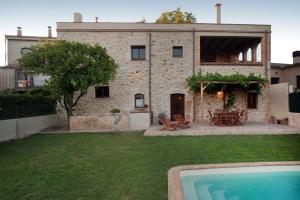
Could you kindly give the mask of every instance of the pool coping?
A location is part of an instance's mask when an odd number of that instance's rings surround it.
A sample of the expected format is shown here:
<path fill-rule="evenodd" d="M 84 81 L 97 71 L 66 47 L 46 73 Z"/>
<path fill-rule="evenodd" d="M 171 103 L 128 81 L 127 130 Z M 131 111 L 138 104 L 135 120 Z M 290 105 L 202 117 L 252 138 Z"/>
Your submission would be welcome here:
<path fill-rule="evenodd" d="M 282 161 L 278 162 L 257 162 L 239 163 L 235 163 L 215 164 L 211 164 L 191 165 L 187 165 L 179 166 L 171 168 L 168 172 L 168 199 L 171 200 L 184 200 L 184 197 L 181 183 L 180 172 L 183 170 L 189 170 L 206 169 L 221 168 L 242 167 L 247 167 L 268 166 L 283 166 L 296 165 L 300 165 L 300 161 Z"/>

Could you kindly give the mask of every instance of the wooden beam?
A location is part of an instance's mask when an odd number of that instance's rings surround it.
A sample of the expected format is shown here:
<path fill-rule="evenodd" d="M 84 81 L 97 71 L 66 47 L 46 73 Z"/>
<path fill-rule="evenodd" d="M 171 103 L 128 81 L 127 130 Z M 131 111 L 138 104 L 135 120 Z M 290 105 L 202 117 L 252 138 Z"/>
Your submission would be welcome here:
<path fill-rule="evenodd" d="M 225 81 L 200 81 L 200 83 L 201 85 L 201 82 L 204 83 L 210 84 L 213 83 L 219 83 L 222 84 L 220 83 L 225 84 L 240 84 L 237 82 L 232 82 L 226 81 L 228 82 Z M 252 83 L 258 83 L 259 85 L 259 82 L 257 81 L 251 81 L 247 82 L 251 84 Z M 206 85 L 204 88 L 205 88 L 208 86 Z"/>
<path fill-rule="evenodd" d="M 201 99 L 201 124 L 203 127 L 204 123 L 204 114 L 203 116 L 204 113 L 204 108 L 203 107 L 204 103 L 203 94 L 204 92 L 203 83 L 201 80 L 200 85 Z"/>

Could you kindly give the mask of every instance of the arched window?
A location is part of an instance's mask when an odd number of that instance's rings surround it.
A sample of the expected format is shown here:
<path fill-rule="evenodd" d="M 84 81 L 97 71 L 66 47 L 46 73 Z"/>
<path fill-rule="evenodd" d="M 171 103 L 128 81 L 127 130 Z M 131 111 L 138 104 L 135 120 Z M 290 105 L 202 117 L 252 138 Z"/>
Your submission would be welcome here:
<path fill-rule="evenodd" d="M 259 43 L 259 45 L 257 47 L 257 58 L 256 62 L 261 62 L 261 43 Z"/>
<path fill-rule="evenodd" d="M 139 93 L 135 95 L 135 108 L 144 108 L 144 95 Z"/>
<path fill-rule="evenodd" d="M 243 62 L 243 54 L 244 53 L 240 52 L 239 57 L 239 62 Z"/>
<path fill-rule="evenodd" d="M 253 58 L 252 57 L 252 50 L 250 47 L 247 52 L 247 62 L 252 62 Z"/>

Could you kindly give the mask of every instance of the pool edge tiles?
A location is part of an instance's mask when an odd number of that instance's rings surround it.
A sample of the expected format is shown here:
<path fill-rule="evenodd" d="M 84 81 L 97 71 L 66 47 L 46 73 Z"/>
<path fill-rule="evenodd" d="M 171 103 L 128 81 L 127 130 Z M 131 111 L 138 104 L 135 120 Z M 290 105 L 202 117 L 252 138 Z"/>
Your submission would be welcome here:
<path fill-rule="evenodd" d="M 204 175 L 210 175 L 227 174 L 231 174 L 250 173 L 264 173 L 268 172 L 295 171 L 300 171 L 300 165 L 291 165 L 279 166 L 276 165 L 272 166 L 260 166 L 240 167 L 220 168 L 200 169 L 187 170 L 183 170 L 179 172 L 181 177 L 185 176 Z"/>
<path fill-rule="evenodd" d="M 300 168 L 300 161 L 286 161 L 282 162 L 262 162 L 242 163 L 238 163 L 216 164 L 211 164 L 195 165 L 191 165 L 179 166 L 171 168 L 168 172 L 168 199 L 171 200 L 184 200 L 183 187 L 182 189 L 181 178 L 181 173 L 192 173 L 198 170 L 213 171 L 212 169 L 216 170 L 221 172 L 223 170 L 227 171 L 231 171 L 233 170 L 229 168 L 235 168 L 233 169 L 242 168 L 247 169 L 247 168 L 252 167 L 273 166 L 273 171 L 274 169 L 275 171 L 276 167 L 284 166 L 291 166 L 290 170 L 293 170 L 293 165 L 297 168 L 297 170 L 295 168 L 294 171 L 298 171 L 297 167 L 299 166 Z"/>

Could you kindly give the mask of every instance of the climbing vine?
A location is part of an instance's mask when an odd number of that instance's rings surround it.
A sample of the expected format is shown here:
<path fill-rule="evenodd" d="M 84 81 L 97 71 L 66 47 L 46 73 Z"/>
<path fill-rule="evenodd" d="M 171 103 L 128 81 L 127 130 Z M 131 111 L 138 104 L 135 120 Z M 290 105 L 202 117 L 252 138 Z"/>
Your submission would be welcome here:
<path fill-rule="evenodd" d="M 235 97 L 232 92 L 236 89 L 241 89 L 246 91 L 251 89 L 252 90 L 256 90 L 257 94 L 261 94 L 262 90 L 262 84 L 265 84 L 267 81 L 267 79 L 260 76 L 259 74 L 258 76 L 251 73 L 247 76 L 242 74 L 238 73 L 227 75 L 222 75 L 218 73 L 208 73 L 204 75 L 200 73 L 192 75 L 186 79 L 187 84 L 187 88 L 191 91 L 198 92 L 200 91 L 200 81 L 204 81 L 204 86 L 206 86 L 205 91 L 210 94 L 214 94 L 220 91 L 225 92 L 223 93 L 228 95 L 227 102 L 224 103 L 224 109 L 228 109 L 233 106 L 235 101 Z M 209 81 L 218 81 L 224 83 L 209 83 Z M 236 84 L 226 84 L 226 82 L 232 82 Z M 256 81 L 258 83 L 252 83 Z M 224 100 L 225 102 L 225 97 Z"/>

